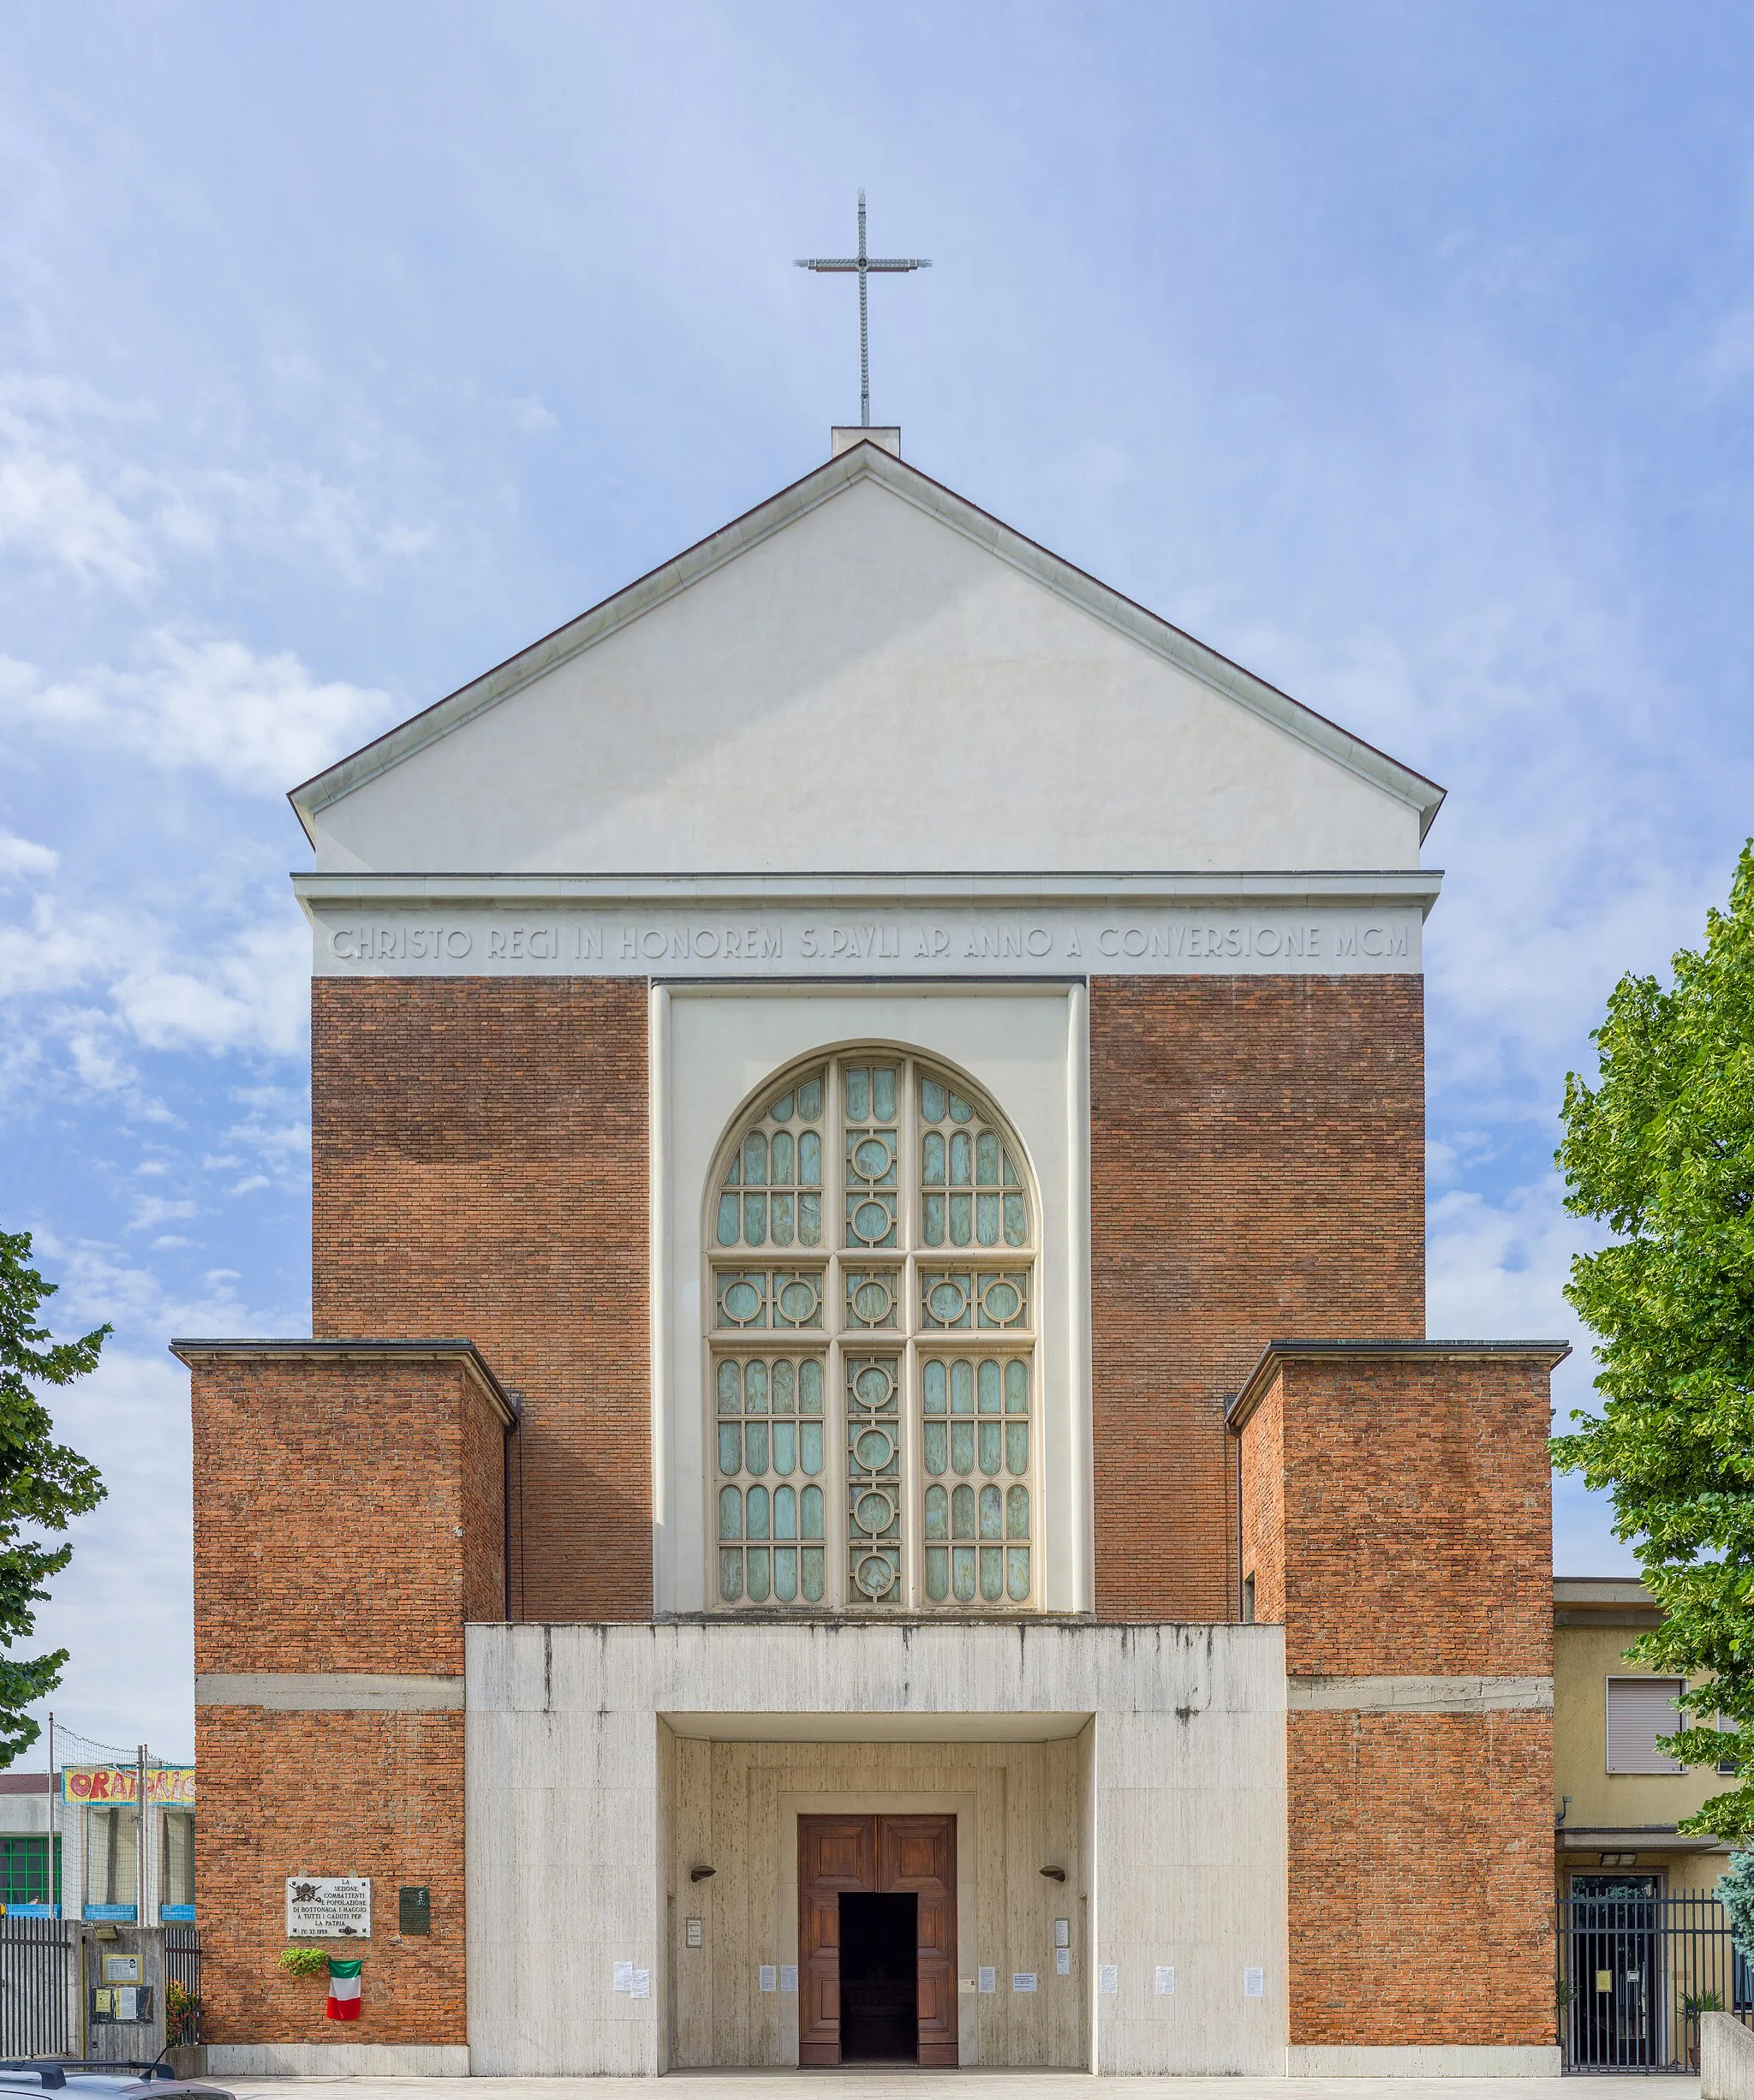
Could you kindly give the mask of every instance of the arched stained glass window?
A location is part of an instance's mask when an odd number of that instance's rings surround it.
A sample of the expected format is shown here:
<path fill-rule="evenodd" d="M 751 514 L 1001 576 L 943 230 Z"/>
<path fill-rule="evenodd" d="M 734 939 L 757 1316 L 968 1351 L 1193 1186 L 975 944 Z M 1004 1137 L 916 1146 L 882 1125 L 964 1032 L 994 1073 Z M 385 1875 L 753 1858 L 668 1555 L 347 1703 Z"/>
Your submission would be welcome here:
<path fill-rule="evenodd" d="M 713 1601 L 719 1609 L 1017 1611 L 1035 1603 L 1040 1578 L 1036 1353 L 1038 1214 L 1022 1148 L 993 1109 L 958 1077 L 900 1052 L 863 1050 L 818 1059 L 779 1077 L 722 1151 L 707 1202 L 708 1343 L 713 1411 Z"/>

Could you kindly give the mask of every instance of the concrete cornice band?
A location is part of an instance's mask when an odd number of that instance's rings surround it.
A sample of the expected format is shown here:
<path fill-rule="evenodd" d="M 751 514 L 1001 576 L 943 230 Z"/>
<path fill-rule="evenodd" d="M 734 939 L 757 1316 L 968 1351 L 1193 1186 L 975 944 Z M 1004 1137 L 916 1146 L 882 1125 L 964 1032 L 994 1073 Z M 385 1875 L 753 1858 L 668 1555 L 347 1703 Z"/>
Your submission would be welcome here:
<path fill-rule="evenodd" d="M 360 1710 L 413 1713 L 462 1710 L 466 1703 L 462 1676 L 345 1673 L 261 1673 L 197 1674 L 195 1680 L 195 1704 L 199 1707 L 248 1707 L 282 1711 Z"/>
<path fill-rule="evenodd" d="M 522 1412 L 518 1397 L 502 1384 L 474 1342 L 467 1339 L 325 1339 L 291 1338 L 176 1338 L 168 1344 L 170 1352 L 192 1369 L 200 1362 L 224 1357 L 300 1359 L 354 1358 L 368 1360 L 456 1361 L 487 1398 L 505 1427 L 516 1427 Z"/>
<path fill-rule="evenodd" d="M 1291 1711 L 1394 1714 L 1463 1714 L 1503 1710 L 1552 1710 L 1554 1704 L 1554 1679 L 1549 1676 L 1415 1677 L 1411 1676 L 1332 1677 L 1288 1677 L 1286 1705 Z"/>

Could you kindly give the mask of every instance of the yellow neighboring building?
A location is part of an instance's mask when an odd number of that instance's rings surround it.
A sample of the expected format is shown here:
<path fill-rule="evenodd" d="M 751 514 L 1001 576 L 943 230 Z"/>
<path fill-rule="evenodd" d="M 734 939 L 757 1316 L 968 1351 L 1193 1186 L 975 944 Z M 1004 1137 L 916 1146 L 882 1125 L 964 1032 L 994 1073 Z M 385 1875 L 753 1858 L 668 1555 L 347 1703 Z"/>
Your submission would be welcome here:
<path fill-rule="evenodd" d="M 1655 1739 L 1679 1725 L 1673 1697 L 1681 1681 L 1626 1662 L 1624 1652 L 1639 1633 L 1658 1625 L 1661 1614 L 1638 1579 L 1566 1578 L 1554 1583 L 1555 1867 L 1560 1896 L 1595 1894 L 1603 1876 L 1635 1875 L 1641 1883 L 1656 1877 L 1655 1896 L 1711 1895 L 1730 1848 L 1713 1840 L 1678 1835 L 1677 1824 L 1727 1783 L 1714 1772 L 1681 1768 L 1656 1751 Z"/>

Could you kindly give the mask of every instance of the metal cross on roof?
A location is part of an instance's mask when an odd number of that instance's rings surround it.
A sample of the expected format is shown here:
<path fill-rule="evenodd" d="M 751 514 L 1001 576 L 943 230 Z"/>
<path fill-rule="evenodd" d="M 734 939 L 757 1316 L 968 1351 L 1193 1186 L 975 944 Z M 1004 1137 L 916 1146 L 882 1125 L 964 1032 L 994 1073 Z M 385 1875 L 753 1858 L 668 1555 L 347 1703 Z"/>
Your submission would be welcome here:
<path fill-rule="evenodd" d="M 856 257 L 799 259 L 795 265 L 820 272 L 857 273 L 859 283 L 859 305 L 861 373 L 861 427 L 870 427 L 868 372 L 868 277 L 870 272 L 905 272 L 932 266 L 928 258 L 877 259 L 867 255 L 865 194 L 862 188 L 858 194 L 858 248 Z"/>

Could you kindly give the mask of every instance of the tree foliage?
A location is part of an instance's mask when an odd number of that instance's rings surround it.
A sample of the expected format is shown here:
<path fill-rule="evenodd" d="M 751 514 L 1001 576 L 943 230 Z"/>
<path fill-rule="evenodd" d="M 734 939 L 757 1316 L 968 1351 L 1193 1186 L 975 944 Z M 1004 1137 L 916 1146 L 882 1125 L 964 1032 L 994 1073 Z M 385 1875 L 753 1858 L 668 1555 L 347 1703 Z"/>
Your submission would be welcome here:
<path fill-rule="evenodd" d="M 1754 841 L 1740 856 L 1727 912 L 1710 911 L 1703 951 L 1676 953 L 1670 989 L 1650 976 L 1626 975 L 1614 989 L 1596 1041 L 1601 1062 L 1597 1085 L 1568 1076 L 1559 1154 L 1572 1212 L 1604 1221 L 1617 1237 L 1611 1246 L 1574 1258 L 1566 1297 L 1597 1338 L 1599 1415 L 1574 1414 L 1578 1429 L 1553 1441 L 1555 1464 L 1613 1493 L 1615 1535 L 1630 1542 L 1664 1620 L 1627 1650 L 1630 1660 L 1705 1683 L 1683 1695 L 1683 1728 L 1664 1747 L 1690 1766 L 1734 1763 L 1739 1779 L 1681 1827 L 1736 1840 L 1754 1834 Z"/>
<path fill-rule="evenodd" d="M 65 1386 L 94 1369 L 110 1327 L 102 1326 L 75 1341 L 56 1344 L 37 1318 L 40 1307 L 56 1289 L 30 1265 L 31 1236 L 0 1232 L 0 1647 L 8 1650 L 34 1631 L 34 1605 L 47 1600 L 47 1582 L 68 1565 L 73 1551 L 70 1542 L 51 1550 L 31 1531 L 64 1531 L 72 1518 L 93 1509 L 106 1493 L 95 1467 L 69 1447 L 54 1442 L 52 1418 L 33 1388 L 34 1385 Z M 63 1649 L 28 1660 L 0 1656 L 0 1764 L 9 1764 L 37 1739 L 40 1728 L 24 1709 L 57 1687 L 69 1651 Z"/>
<path fill-rule="evenodd" d="M 1754 1853 L 1741 1852 L 1732 1854 L 1729 1869 L 1716 1882 L 1716 1894 L 1729 1918 L 1733 1938 L 1745 1958 L 1754 1962 Z"/>

